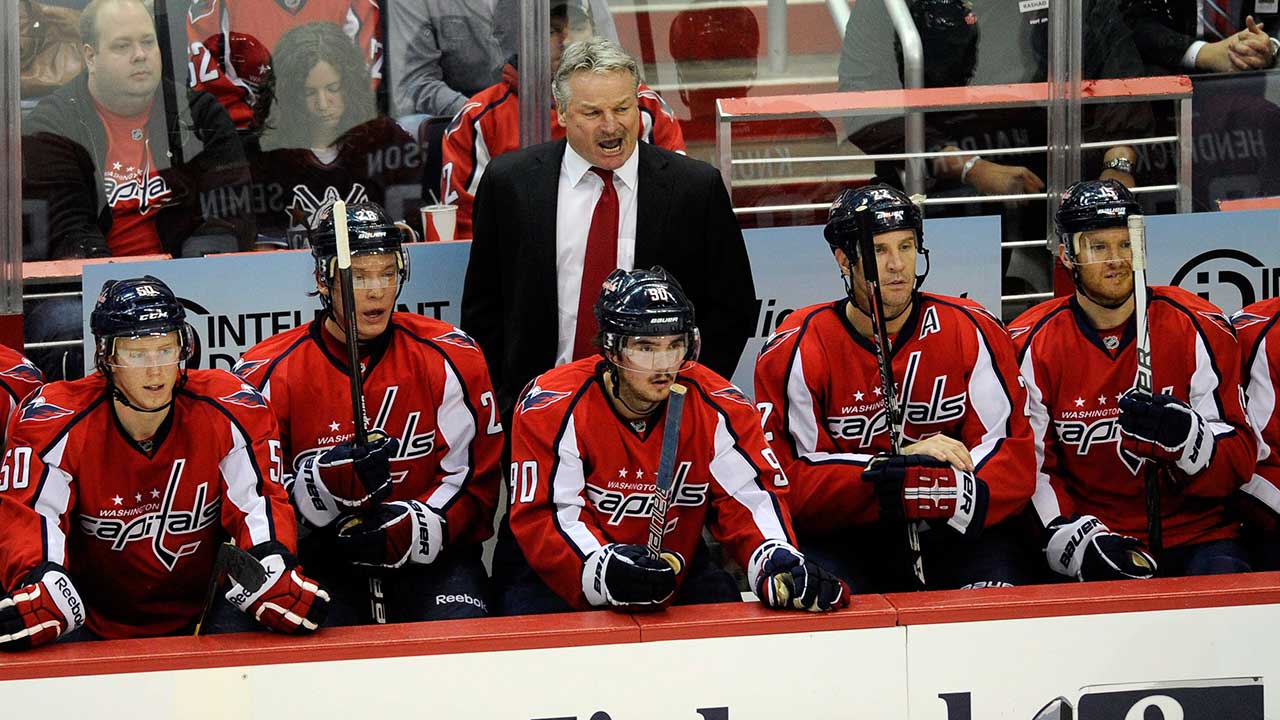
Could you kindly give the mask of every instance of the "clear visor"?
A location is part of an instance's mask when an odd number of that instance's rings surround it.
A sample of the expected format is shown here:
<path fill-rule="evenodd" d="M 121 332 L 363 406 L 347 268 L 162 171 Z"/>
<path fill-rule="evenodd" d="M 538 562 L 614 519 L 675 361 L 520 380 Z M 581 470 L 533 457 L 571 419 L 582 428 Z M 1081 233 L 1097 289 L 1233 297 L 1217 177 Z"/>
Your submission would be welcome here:
<path fill-rule="evenodd" d="M 186 359 L 180 333 L 175 331 L 167 334 L 146 335 L 126 339 L 137 342 L 121 343 L 126 338 L 117 338 L 114 342 L 114 348 L 107 359 L 107 364 L 113 367 L 124 368 L 148 368 L 175 365 Z"/>
<path fill-rule="evenodd" d="M 1131 267 L 1133 260 L 1133 250 L 1126 231 L 1121 234 L 1111 234 L 1107 236 L 1089 233 L 1077 233 L 1073 239 L 1075 246 L 1075 264 L 1080 265 L 1113 263 L 1126 265 Z"/>
<path fill-rule="evenodd" d="M 407 257 L 402 251 L 386 250 L 378 250 L 353 253 L 352 274 L 352 290 L 367 290 L 397 288 L 400 281 L 400 276 L 402 272 L 407 275 Z M 353 259 L 363 257 L 376 257 L 394 255 L 396 262 L 388 267 L 377 268 L 358 267 Z M 337 258 L 331 258 L 329 264 L 329 279 L 337 278 Z"/>
<path fill-rule="evenodd" d="M 688 337 L 683 334 L 660 336 L 626 337 L 621 344 L 621 349 L 615 361 L 618 366 L 625 370 L 642 373 L 676 373 L 683 369 L 687 361 L 694 356 L 690 351 Z"/>

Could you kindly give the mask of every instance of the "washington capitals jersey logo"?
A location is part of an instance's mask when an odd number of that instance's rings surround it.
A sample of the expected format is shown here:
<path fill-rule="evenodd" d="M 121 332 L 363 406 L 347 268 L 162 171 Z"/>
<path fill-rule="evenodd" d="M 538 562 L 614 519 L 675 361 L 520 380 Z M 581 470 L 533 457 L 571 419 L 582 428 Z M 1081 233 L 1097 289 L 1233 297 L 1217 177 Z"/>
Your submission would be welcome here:
<path fill-rule="evenodd" d="M 572 393 L 545 390 L 534 384 L 524 395 L 519 402 L 521 413 L 541 409 L 549 406 L 570 395 Z"/>
<path fill-rule="evenodd" d="M 1008 330 L 1011 339 L 1015 340 L 1019 337 L 1029 332 L 1031 328 L 1028 326 L 1022 326 L 1020 327 L 1013 327 Z"/>
<path fill-rule="evenodd" d="M 1225 315 L 1215 312 L 1199 311 L 1198 314 L 1210 320 L 1214 326 L 1235 337 L 1235 328 L 1232 323 Z"/>
<path fill-rule="evenodd" d="M 436 337 L 432 340 L 448 343 L 466 349 L 478 350 L 478 346 L 472 338 L 460 330 L 455 330 Z"/>
<path fill-rule="evenodd" d="M 232 369 L 232 373 L 243 379 L 247 379 L 251 375 L 259 368 L 266 364 L 269 360 L 256 360 L 240 359 Z"/>
<path fill-rule="evenodd" d="M 774 349 L 789 337 L 799 331 L 799 327 L 788 330 L 774 333 L 771 337 L 769 337 L 759 352 L 759 356 L 763 356 Z"/>
<path fill-rule="evenodd" d="M 711 393 L 713 396 L 727 399 L 754 408 L 753 404 L 742 391 L 735 386 L 731 385 Z"/>
<path fill-rule="evenodd" d="M 30 421 L 37 422 L 44 422 L 71 415 L 73 411 L 53 404 L 46 401 L 43 395 L 38 395 L 23 406 L 20 412 L 20 422 Z"/>
<path fill-rule="evenodd" d="M 263 408 L 267 406 L 265 398 L 248 384 L 242 384 L 240 390 L 227 396 L 222 396 L 219 400 L 249 408 Z"/>
<path fill-rule="evenodd" d="M 40 371 L 28 360 L 24 358 L 23 361 L 6 370 L 0 371 L 0 375 L 32 383 L 43 384 L 44 379 Z"/>
<path fill-rule="evenodd" d="M 1256 324 L 1268 321 L 1268 317 L 1242 311 L 1235 313 L 1231 318 L 1231 322 L 1237 331 Z"/>

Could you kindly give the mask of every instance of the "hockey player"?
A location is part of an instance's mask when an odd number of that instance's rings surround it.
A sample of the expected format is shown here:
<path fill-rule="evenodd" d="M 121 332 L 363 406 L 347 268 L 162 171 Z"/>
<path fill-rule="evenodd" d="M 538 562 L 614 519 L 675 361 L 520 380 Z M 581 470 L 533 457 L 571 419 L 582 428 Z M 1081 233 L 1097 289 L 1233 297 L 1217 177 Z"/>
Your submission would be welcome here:
<path fill-rule="evenodd" d="M 360 47 L 372 82 L 380 81 L 383 58 L 383 44 L 379 29 L 379 7 L 376 0 L 306 0 L 302 2 L 262 2 L 251 0 L 193 0 L 188 11 L 187 26 L 189 83 L 191 87 L 213 94 L 227 110 L 238 129 L 249 129 L 254 125 L 253 107 L 272 63 L 270 51 L 289 29 L 311 22 L 330 22 L 344 28 L 351 40 Z"/>
<path fill-rule="evenodd" d="M 1246 543 L 1255 549 L 1251 557 L 1254 570 L 1280 570 L 1280 459 L 1276 456 L 1280 447 L 1280 417 L 1277 413 L 1276 393 L 1280 383 L 1280 343 L 1275 328 L 1280 315 L 1280 298 L 1271 298 L 1244 307 L 1231 318 L 1238 335 L 1242 359 L 1242 376 L 1248 401 L 1246 410 L 1257 441 L 1257 464 L 1250 479 L 1243 486 L 1242 508 Z"/>
<path fill-rule="evenodd" d="M 472 212 L 475 193 L 488 163 L 500 155 L 520 148 L 519 125 L 518 73 L 512 65 L 503 67 L 503 80 L 473 96 L 448 125 L 442 143 L 442 165 L 440 196 L 445 204 L 457 205 L 457 235 L 463 239 L 472 236 Z M 654 91 L 641 83 L 636 97 L 641 119 L 640 139 L 675 152 L 685 153 L 685 143 L 680 126 L 668 104 Z M 594 30 L 591 19 L 577 3 L 566 0 L 554 0 L 551 4 L 551 37 L 550 48 L 551 76 L 555 76 L 564 47 L 593 36 Z M 554 106 L 551 110 L 551 131 L 553 140 L 564 138 L 567 130 Z"/>
<path fill-rule="evenodd" d="M 44 377 L 38 368 L 29 360 L 20 353 L 5 346 L 0 346 L 0 367 L 6 368 L 0 371 L 0 385 L 8 399 L 3 406 L 5 426 L 16 407 L 25 397 L 44 383 Z M 5 436 L 0 435 L 0 441 Z"/>
<path fill-rule="evenodd" d="M 190 633 L 203 608 L 220 544 L 225 536 L 262 563 L 267 581 L 254 593 L 235 584 L 225 597 L 248 617 L 219 602 L 206 625 L 212 632 L 252 628 L 251 617 L 272 630 L 294 633 L 315 630 L 327 610 L 328 594 L 305 576 L 294 558 L 295 522 L 282 485 L 278 425 L 260 394 L 227 371 L 185 369 L 181 364 L 192 354 L 194 336 L 181 305 L 164 282 L 148 276 L 106 283 L 91 315 L 98 372 L 80 380 L 52 383 L 28 397 L 9 421 L 9 439 L 0 477 L 0 586 L 10 593 L 0 597 L 0 649 L 20 649 L 45 644 L 85 626 L 78 638 L 122 638 Z"/>
<path fill-rule="evenodd" d="M 366 446 L 355 445 L 345 337 L 346 313 L 336 269 L 336 243 L 332 207 L 325 211 L 311 234 L 318 293 L 326 311 L 310 324 L 269 338 L 246 352 L 235 370 L 267 396 L 281 423 L 292 500 L 310 533 L 302 538 L 300 555 L 334 594 L 333 624 L 356 624 L 486 616 L 487 610 L 486 575 L 480 557 L 480 543 L 491 534 L 500 481 L 498 464 L 504 438 L 483 355 L 472 339 L 448 323 L 396 310 L 396 298 L 409 276 L 408 254 L 402 247 L 402 234 L 379 205 L 348 205 L 348 224 L 365 404 L 371 441 Z"/>
<path fill-rule="evenodd" d="M 1055 216 L 1062 264 L 1074 275 L 1076 293 L 1034 307 L 1012 323 L 1035 437 L 1037 463 L 1034 508 L 1045 530 L 1047 566 L 1062 575 L 1083 580 L 1224 573 L 1249 570 L 1235 524 L 1226 518 L 1224 502 L 1251 474 L 1256 446 L 1242 403 L 1239 350 L 1233 328 L 1216 306 L 1178 287 L 1152 286 L 1146 290 L 1154 395 L 1133 393 L 1137 365 L 1134 278 L 1127 219 L 1143 212 L 1131 193 L 1116 180 L 1078 182 L 1068 189 Z M 1161 490 L 1158 517 L 1165 551 L 1152 552 L 1148 530 L 1147 473 L 1153 473 Z"/>
<path fill-rule="evenodd" d="M 601 353 L 543 373 L 528 385 L 515 409 L 510 476 L 510 528 L 528 565 L 505 576 L 504 610 L 515 614 L 601 607 L 628 610 L 660 607 L 673 600 L 677 603 L 739 601 L 736 585 L 698 549 L 704 523 L 747 572 L 750 585 L 765 606 L 823 611 L 848 604 L 848 588 L 796 551 L 787 514 L 778 494 L 788 482 L 762 437 L 753 405 L 735 386 L 696 363 L 699 337 L 693 308 L 676 281 L 657 266 L 650 271 L 615 270 L 605 282 L 594 310 L 599 325 Z M 646 547 L 669 396 L 674 382 L 687 387 L 660 558 L 649 556 Z"/>
<path fill-rule="evenodd" d="M 833 202 L 824 234 L 842 275 L 847 297 L 794 311 L 762 348 L 755 370 L 756 395 L 769 441 L 791 481 L 788 498 L 802 550 L 850 582 L 856 593 L 913 588 L 912 557 L 884 548 L 907 548 L 905 523 L 917 524 L 927 588 L 939 589 L 1024 583 L 1024 550 L 1007 520 L 1024 508 L 1031 494 L 1032 445 L 1011 341 L 999 322 L 974 301 L 919 292 L 929 267 L 920 212 L 904 194 L 883 184 L 842 191 Z M 902 455 L 891 455 L 890 420 L 886 411 L 870 315 L 869 288 L 862 271 L 864 262 L 877 262 L 895 383 L 904 418 Z M 862 257 L 858 246 L 865 233 L 873 238 L 876 258 Z"/>

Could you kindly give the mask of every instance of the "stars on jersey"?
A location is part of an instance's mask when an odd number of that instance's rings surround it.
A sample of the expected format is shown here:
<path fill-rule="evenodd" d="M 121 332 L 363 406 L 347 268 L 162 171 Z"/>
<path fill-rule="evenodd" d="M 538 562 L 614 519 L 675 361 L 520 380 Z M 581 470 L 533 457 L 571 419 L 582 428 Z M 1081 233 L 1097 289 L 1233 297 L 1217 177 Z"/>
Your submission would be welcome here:
<path fill-rule="evenodd" d="M 630 472 L 630 476 L 634 476 L 635 479 L 640 480 L 644 478 L 645 474 L 643 469 L 638 468 Z M 627 479 L 629 476 L 629 471 L 625 468 L 619 468 L 618 473 L 618 478 Z"/>
<path fill-rule="evenodd" d="M 73 414 L 73 411 L 48 402 L 43 395 L 37 395 L 25 404 L 20 411 L 20 422 L 46 422 Z"/>
<path fill-rule="evenodd" d="M 154 488 L 148 491 L 150 500 L 158 500 L 161 496 L 161 491 Z M 125 498 L 119 495 L 117 495 L 112 498 L 113 505 L 119 507 L 123 506 Z M 144 495 L 141 491 L 134 494 L 134 503 L 142 503 L 144 500 Z"/>

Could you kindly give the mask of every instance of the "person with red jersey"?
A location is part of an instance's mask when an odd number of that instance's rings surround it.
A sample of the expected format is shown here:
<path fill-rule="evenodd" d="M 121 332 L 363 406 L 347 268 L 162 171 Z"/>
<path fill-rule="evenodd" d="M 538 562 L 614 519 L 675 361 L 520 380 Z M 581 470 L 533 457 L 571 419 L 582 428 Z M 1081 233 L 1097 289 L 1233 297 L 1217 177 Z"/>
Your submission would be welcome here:
<path fill-rule="evenodd" d="M 294 27 L 313 22 L 328 22 L 343 28 L 350 39 L 360 48 L 373 86 L 382 78 L 383 44 L 379 28 L 379 6 L 377 0 L 302 0 L 298 2 L 255 2 L 248 0 L 194 0 L 187 13 L 188 65 L 189 83 L 192 88 L 210 93 L 225 107 L 237 128 L 242 130 L 255 127 L 254 105 L 272 61 L 271 52 L 284 34 Z"/>
<path fill-rule="evenodd" d="M 1256 570 L 1280 570 L 1280 459 L 1276 456 L 1280 447 L 1280 415 L 1277 411 L 1277 389 L 1280 385 L 1280 341 L 1274 329 L 1280 317 L 1280 298 L 1271 298 L 1247 305 L 1230 318 L 1237 333 L 1242 359 L 1242 374 L 1247 402 L 1246 410 L 1257 441 L 1257 464 L 1249 480 L 1241 487 L 1244 541 L 1253 548 L 1252 564 Z"/>
<path fill-rule="evenodd" d="M 181 365 L 193 352 L 194 335 L 181 304 L 163 281 L 147 276 L 105 283 L 91 316 L 98 372 L 80 380 L 51 383 L 29 396 L 10 419 L 6 454 L 0 480 L 0 587 L 9 592 L 0 598 L 0 649 L 26 649 L 75 633 L 76 639 L 141 637 L 190 633 L 202 613 L 221 542 L 227 537 L 261 564 L 266 580 L 255 592 L 235 583 L 204 624 L 212 633 L 251 629 L 250 617 L 271 630 L 293 633 L 315 630 L 327 609 L 328 594 L 303 574 L 294 557 L 295 523 L 281 480 L 282 472 L 278 426 L 262 395 L 234 375 L 220 370 L 187 370 Z"/>
<path fill-rule="evenodd" d="M 704 524 L 746 571 L 750 586 L 766 607 L 824 611 L 848 604 L 848 588 L 796 551 L 789 519 L 780 494 L 788 481 L 761 434 L 754 406 L 738 388 L 696 362 L 699 340 L 693 308 L 677 282 L 658 266 L 650 270 L 615 270 L 607 278 L 594 308 L 602 353 L 547 371 L 531 381 L 517 403 L 512 434 L 509 523 L 495 553 L 495 581 L 500 585 L 504 612 L 520 614 L 603 607 L 632 610 L 691 603 L 740 601 L 737 586 L 724 570 L 713 565 L 700 541 Z M 677 381 L 687 387 L 659 558 L 646 551 L 669 394 Z"/>
<path fill-rule="evenodd" d="M 472 211 L 475 194 L 488 163 L 497 156 L 520 148 L 519 123 L 518 73 L 512 63 L 503 67 L 502 81 L 473 96 L 454 117 L 445 132 L 441 147 L 442 161 L 440 196 L 444 203 L 458 206 L 456 235 L 461 238 L 470 238 L 472 234 Z M 655 91 L 642 84 L 637 88 L 637 104 L 641 120 L 640 140 L 680 153 L 686 149 L 682 130 L 669 106 Z M 565 47 L 575 42 L 592 37 L 594 30 L 591 19 L 575 2 L 558 0 L 551 5 L 550 67 L 552 77 L 556 73 Z M 551 114 L 552 141 L 566 137 L 566 128 L 560 115 L 553 106 Z"/>
<path fill-rule="evenodd" d="M 324 211 L 311 233 L 318 293 L 326 311 L 312 323 L 267 339 L 245 352 L 235 370 L 267 396 L 280 422 L 293 502 L 309 533 L 301 541 L 301 558 L 334 593 L 334 625 L 480 617 L 488 614 L 487 582 L 479 544 L 491 535 L 500 482 L 499 463 L 504 435 L 483 355 L 473 339 L 448 323 L 395 309 L 397 296 L 409 276 L 408 256 L 402 246 L 402 233 L 381 207 L 371 203 L 347 206 L 364 402 L 369 416 L 370 443 L 355 444 L 346 345 L 346 311 L 336 270 L 336 240 L 332 207 Z"/>
<path fill-rule="evenodd" d="M 976 302 L 919 291 L 929 269 L 920 211 L 905 194 L 884 184 L 842 191 L 833 202 L 824 234 L 840 270 L 847 298 L 795 310 L 764 345 L 756 361 L 755 386 L 766 435 L 792 483 L 787 498 L 804 551 L 850 583 L 857 593 L 912 588 L 911 560 L 885 548 L 905 549 L 904 522 L 918 525 L 926 588 L 934 589 L 1012 585 L 1026 582 L 1023 547 L 1008 521 L 1023 510 L 1032 492 L 1033 447 L 1011 341 L 999 322 Z M 893 454 L 871 320 L 869 288 L 861 267 L 863 262 L 877 262 L 894 379 L 903 416 L 901 456 Z M 871 236 L 877 257 L 864 258 L 858 249 L 865 233 Z M 925 272 L 916 273 L 921 255 Z"/>
<path fill-rule="evenodd" d="M 6 346 L 0 346 L 0 369 L 0 386 L 7 397 L 7 403 L 4 407 L 5 424 L 23 399 L 44 384 L 44 376 L 34 364 L 20 353 Z M 0 435 L 0 441 L 5 436 Z"/>
<path fill-rule="evenodd" d="M 1115 180 L 1080 181 L 1068 189 L 1056 214 L 1061 263 L 1074 274 L 1075 294 L 1038 305 L 1012 322 L 1010 331 L 1017 343 L 1036 449 L 1034 510 L 1045 530 L 1047 566 L 1060 575 L 1085 580 L 1230 573 L 1249 570 L 1236 522 L 1229 519 L 1224 503 L 1251 475 L 1257 445 L 1246 417 L 1241 389 L 1239 348 L 1233 328 L 1216 306 L 1180 288 L 1164 285 L 1138 289 L 1146 292 L 1154 395 L 1134 393 L 1137 362 L 1133 255 L 1127 227 L 1128 217 L 1143 214 L 1131 191 Z M 1164 551 L 1151 547 L 1146 488 L 1148 472 L 1160 486 L 1159 520 Z"/>

